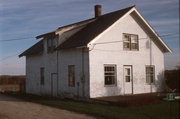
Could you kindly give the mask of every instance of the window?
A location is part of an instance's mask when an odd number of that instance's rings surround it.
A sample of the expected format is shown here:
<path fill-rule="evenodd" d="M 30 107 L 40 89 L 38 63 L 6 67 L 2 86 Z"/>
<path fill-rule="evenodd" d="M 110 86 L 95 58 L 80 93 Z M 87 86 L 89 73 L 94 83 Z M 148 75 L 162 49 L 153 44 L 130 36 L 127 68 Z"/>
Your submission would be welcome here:
<path fill-rule="evenodd" d="M 129 67 L 125 67 L 124 72 L 125 70 L 125 82 L 130 82 L 131 80 L 131 68 Z"/>
<path fill-rule="evenodd" d="M 75 85 L 75 66 L 73 65 L 69 65 L 68 68 L 68 85 L 72 87 L 76 86 Z"/>
<path fill-rule="evenodd" d="M 139 49 L 138 40 L 138 35 L 129 34 L 125 34 L 124 32 L 123 37 L 123 46 L 124 50 L 138 50 Z"/>
<path fill-rule="evenodd" d="M 153 66 L 146 66 L 146 83 L 149 84 L 154 83 L 155 77 L 155 67 Z"/>
<path fill-rule="evenodd" d="M 50 38 L 52 39 L 47 39 L 47 52 L 50 53 L 54 51 L 56 44 L 56 38 Z"/>
<path fill-rule="evenodd" d="M 43 85 L 44 85 L 44 67 L 41 67 L 40 70 L 40 84 Z"/>
<path fill-rule="evenodd" d="M 115 85 L 116 81 L 116 65 L 104 65 L 104 73 L 105 79 L 105 83 L 106 87 L 108 85 Z"/>

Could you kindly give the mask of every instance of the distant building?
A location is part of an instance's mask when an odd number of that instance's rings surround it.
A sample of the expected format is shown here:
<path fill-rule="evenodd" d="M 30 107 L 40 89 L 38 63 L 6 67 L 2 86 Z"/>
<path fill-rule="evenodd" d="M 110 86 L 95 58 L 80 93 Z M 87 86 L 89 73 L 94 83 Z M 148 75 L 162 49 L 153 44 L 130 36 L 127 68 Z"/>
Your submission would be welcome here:
<path fill-rule="evenodd" d="M 40 35 L 35 38 L 40 39 L 40 41 L 19 55 L 19 57 L 26 56 L 26 74 L 27 78 L 26 87 L 26 92 L 41 95 L 63 96 L 92 98 L 97 97 L 144 93 L 159 92 L 163 90 L 164 74 L 164 58 L 163 53 L 167 52 L 171 52 L 171 50 L 156 33 L 153 29 L 137 10 L 134 5 L 133 6 L 110 13 L 101 15 L 101 5 L 95 5 L 95 17 L 87 20 L 61 27 L 51 32 Z"/>

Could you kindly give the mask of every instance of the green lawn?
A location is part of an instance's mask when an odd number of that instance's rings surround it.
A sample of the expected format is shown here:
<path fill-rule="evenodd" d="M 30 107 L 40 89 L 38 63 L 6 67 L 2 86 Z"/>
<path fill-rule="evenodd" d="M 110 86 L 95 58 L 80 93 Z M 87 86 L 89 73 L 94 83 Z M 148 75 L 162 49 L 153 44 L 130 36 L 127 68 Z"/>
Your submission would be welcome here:
<path fill-rule="evenodd" d="M 175 119 L 179 119 L 180 103 L 177 101 L 169 102 L 161 101 L 157 103 L 153 104 L 137 106 L 117 106 L 108 104 L 88 103 L 75 101 L 69 100 L 65 100 L 55 99 L 45 98 L 38 96 L 23 94 L 7 94 L 9 95 L 18 98 L 33 102 L 58 108 L 73 111 L 80 113 L 83 113 L 97 117 L 101 117 L 109 119 Z M 170 114 L 170 103 L 171 105 L 171 111 L 172 113 Z M 171 118 L 170 117 L 171 114 L 172 115 Z"/>

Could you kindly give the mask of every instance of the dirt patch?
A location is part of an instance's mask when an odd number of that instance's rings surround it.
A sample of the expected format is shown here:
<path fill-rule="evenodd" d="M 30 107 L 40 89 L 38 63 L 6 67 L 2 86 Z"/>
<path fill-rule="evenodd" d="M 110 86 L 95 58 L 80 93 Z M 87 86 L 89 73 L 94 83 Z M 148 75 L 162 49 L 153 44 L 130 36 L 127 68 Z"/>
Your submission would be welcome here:
<path fill-rule="evenodd" d="M 20 100 L 6 96 L 0 94 L 0 119 L 95 119 L 95 117 L 87 116 L 89 115 L 81 114 L 65 110 L 54 108 L 47 106 L 42 105 L 33 103 Z"/>
<path fill-rule="evenodd" d="M 9 119 L 9 117 L 3 114 L 0 114 L 0 119 Z"/>

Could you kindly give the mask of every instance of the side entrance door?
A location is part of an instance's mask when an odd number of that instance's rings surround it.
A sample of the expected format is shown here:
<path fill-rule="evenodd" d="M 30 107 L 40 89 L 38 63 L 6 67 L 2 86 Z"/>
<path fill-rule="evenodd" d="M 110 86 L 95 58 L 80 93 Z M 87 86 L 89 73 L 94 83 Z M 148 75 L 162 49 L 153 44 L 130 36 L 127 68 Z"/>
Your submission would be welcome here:
<path fill-rule="evenodd" d="M 57 74 L 55 73 L 51 73 L 51 95 L 55 97 L 57 96 L 57 84 L 58 86 L 57 78 Z"/>
<path fill-rule="evenodd" d="M 133 84 L 132 71 L 132 66 L 124 66 L 124 93 L 127 94 L 133 94 Z"/>

